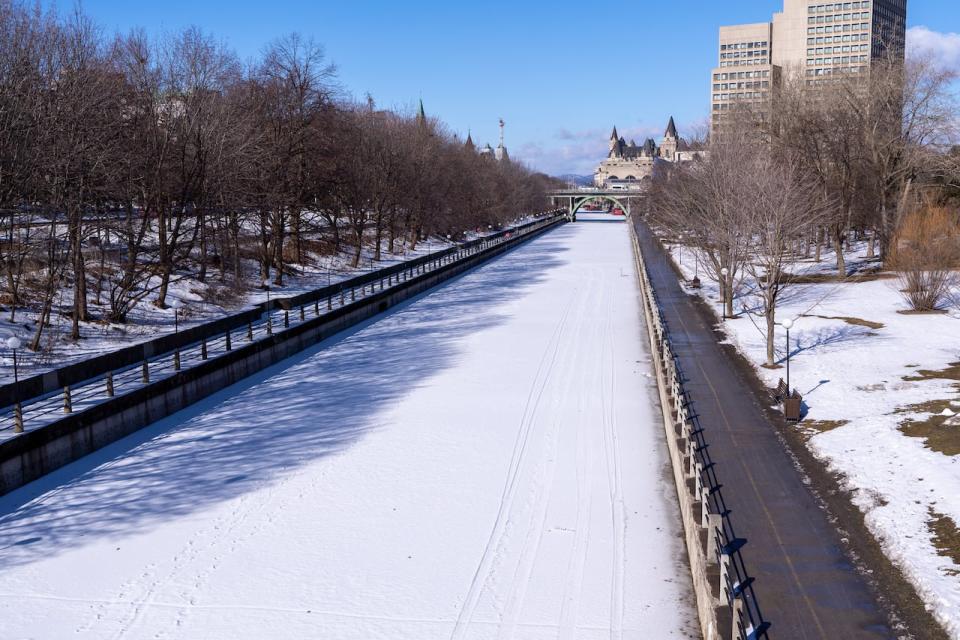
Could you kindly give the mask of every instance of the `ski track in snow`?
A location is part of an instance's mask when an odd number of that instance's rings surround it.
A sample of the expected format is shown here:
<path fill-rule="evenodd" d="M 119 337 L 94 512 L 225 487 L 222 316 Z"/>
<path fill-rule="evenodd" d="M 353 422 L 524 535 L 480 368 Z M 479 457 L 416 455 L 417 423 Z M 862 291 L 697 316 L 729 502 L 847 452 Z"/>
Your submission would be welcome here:
<path fill-rule="evenodd" d="M 642 369 L 649 365 L 626 225 L 576 224 L 552 232 L 324 347 L 308 352 L 191 415 L 166 421 L 161 431 L 72 472 L 68 466 L 29 500 L 8 495 L 0 519 L 20 539 L 0 551 L 0 636 L 123 640 L 208 638 L 319 637 L 343 640 L 582 640 L 698 637 L 676 506 L 662 470 L 667 461 L 656 404 Z M 373 394 L 343 410 L 368 376 L 372 386 L 400 387 L 381 401 Z M 273 446 L 274 435 L 247 446 L 236 430 L 251 436 L 266 428 L 283 429 L 286 439 Z M 98 530 L 97 512 L 135 514 Z M 256 419 L 266 401 L 282 416 L 274 425 Z M 401 368 L 400 383 L 380 374 L 385 361 Z M 359 362 L 353 369 L 329 371 L 330 363 Z M 438 303 L 468 306 L 463 313 L 450 313 Z M 250 464 L 263 456 L 282 461 L 274 466 Z M 137 499 L 148 502 L 143 514 L 125 503 Z M 224 491 L 235 478 L 248 478 L 238 490 Z M 179 478 L 194 464 L 204 472 Z M 360 434 L 340 445 L 339 433 Z M 66 533 L 50 534 L 63 521 Z"/>
<path fill-rule="evenodd" d="M 500 508 L 468 592 L 465 605 L 461 612 L 451 635 L 451 640 L 460 640 L 471 623 L 484 588 L 492 576 L 491 567 L 495 560 L 496 552 L 503 539 L 510 524 L 510 512 L 518 490 L 518 479 L 524 466 L 528 444 L 532 429 L 536 423 L 537 411 L 552 374 L 554 366 L 563 344 L 564 330 L 576 299 L 571 298 L 543 355 L 528 394 L 517 434 L 510 466 L 500 501 Z"/>

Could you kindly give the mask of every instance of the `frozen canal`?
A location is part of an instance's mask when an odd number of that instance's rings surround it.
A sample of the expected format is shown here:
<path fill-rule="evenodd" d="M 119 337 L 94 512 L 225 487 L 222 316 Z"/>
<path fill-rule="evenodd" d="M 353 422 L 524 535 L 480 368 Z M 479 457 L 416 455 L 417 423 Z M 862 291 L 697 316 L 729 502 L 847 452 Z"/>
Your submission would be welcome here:
<path fill-rule="evenodd" d="M 318 638 L 344 640 L 695 638 L 696 620 L 647 353 L 627 227 L 613 222 L 565 225 L 370 324 L 283 363 L 0 500 L 0 638 L 154 638 L 209 639 Z"/>

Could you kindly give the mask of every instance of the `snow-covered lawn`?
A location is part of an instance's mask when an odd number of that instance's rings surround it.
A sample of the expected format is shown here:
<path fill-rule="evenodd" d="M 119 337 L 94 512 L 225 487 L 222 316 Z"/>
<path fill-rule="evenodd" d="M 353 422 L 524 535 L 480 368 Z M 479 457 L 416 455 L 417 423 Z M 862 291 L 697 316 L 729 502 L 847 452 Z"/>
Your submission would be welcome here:
<path fill-rule="evenodd" d="M 960 314 L 956 308 L 945 314 L 919 315 L 901 313 L 908 308 L 899 292 L 899 281 L 890 274 L 854 276 L 849 281 L 795 285 L 788 291 L 777 316 L 796 320 L 791 332 L 791 383 L 803 396 L 809 412 L 800 427 L 809 437 L 807 446 L 851 487 L 856 504 L 864 513 L 867 524 L 891 558 L 915 585 L 925 602 L 954 638 L 960 638 L 960 540 L 956 527 L 960 517 L 960 419 L 953 415 L 960 412 L 960 368 L 952 367 L 960 362 Z M 772 387 L 785 375 L 785 369 L 764 369 L 765 345 L 761 319 L 741 312 L 741 305 L 754 306 L 747 295 L 734 303 L 740 317 L 723 322 L 727 336 L 755 364 L 760 377 Z M 820 264 L 807 262 L 794 267 L 806 274 L 836 273 L 832 254 L 827 252 Z M 704 287 L 700 292 L 719 311 L 718 287 L 700 272 Z M 866 266 L 865 247 L 860 246 L 849 256 L 854 270 Z M 691 248 L 685 247 L 682 268 L 689 279 L 696 265 Z M 778 358 L 782 361 L 786 353 L 785 332 L 778 330 Z M 915 422 L 908 435 L 901 428 L 909 421 Z M 677 262 L 681 255 L 676 245 L 671 250 Z"/>
<path fill-rule="evenodd" d="M 43 479 L 0 499 L 0 638 L 326 638 L 342 640 L 693 638 L 698 629 L 646 349 L 627 228 L 621 224 L 566 225 L 366 325 L 293 358 Z"/>

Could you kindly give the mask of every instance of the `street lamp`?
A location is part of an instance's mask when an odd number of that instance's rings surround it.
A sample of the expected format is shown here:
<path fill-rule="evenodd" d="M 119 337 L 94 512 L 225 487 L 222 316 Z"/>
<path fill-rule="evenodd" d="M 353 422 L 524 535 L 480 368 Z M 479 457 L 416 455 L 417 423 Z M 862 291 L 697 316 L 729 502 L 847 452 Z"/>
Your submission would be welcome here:
<path fill-rule="evenodd" d="M 790 380 L 790 330 L 793 325 L 793 320 L 788 318 L 781 322 L 781 325 L 786 329 L 786 384 L 788 397 L 791 393 Z"/>
<path fill-rule="evenodd" d="M 15 382 L 14 391 L 14 433 L 21 433 L 23 429 L 22 408 L 19 399 L 18 376 L 17 351 L 22 345 L 20 339 L 15 336 L 9 336 L 6 341 L 6 346 L 12 351 L 13 359 L 13 365 Z"/>
<path fill-rule="evenodd" d="M 722 315 L 722 319 L 726 319 L 726 307 L 727 285 L 727 277 L 729 274 L 729 270 L 725 267 L 720 270 L 721 278 L 721 287 L 720 296 Z"/>
<path fill-rule="evenodd" d="M 183 303 L 179 299 L 175 299 L 171 304 L 174 310 L 175 328 L 175 334 L 178 334 L 178 321 L 179 311 Z M 181 359 L 179 345 L 175 348 L 174 357 L 174 369 L 178 371 L 181 369 Z"/>
<path fill-rule="evenodd" d="M 172 301 L 170 306 L 174 309 L 175 329 L 175 333 L 178 333 L 178 321 L 179 311 L 182 306 L 182 302 L 178 298 Z"/>
<path fill-rule="evenodd" d="M 266 312 L 267 324 L 266 329 L 268 334 L 272 334 L 272 318 L 270 314 L 270 284 L 271 284 L 269 279 L 264 279 L 262 285 L 266 289 L 267 295 Z"/>

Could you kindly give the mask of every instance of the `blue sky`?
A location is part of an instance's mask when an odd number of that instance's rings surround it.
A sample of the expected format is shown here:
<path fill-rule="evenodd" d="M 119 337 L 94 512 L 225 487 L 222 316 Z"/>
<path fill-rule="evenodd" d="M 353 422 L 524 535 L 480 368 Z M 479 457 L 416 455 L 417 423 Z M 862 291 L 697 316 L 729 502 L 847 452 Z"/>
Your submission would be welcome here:
<path fill-rule="evenodd" d="M 782 0 L 611 0 L 598 7 L 587 2 L 514 0 L 463 1 L 307 0 L 191 0 L 140 1 L 86 0 L 81 7 L 109 32 L 141 26 L 154 35 L 195 24 L 221 38 L 244 58 L 254 56 L 273 38 L 296 30 L 325 45 L 329 59 L 338 65 L 340 82 L 346 92 L 360 98 L 369 91 L 381 106 L 411 108 L 421 96 L 429 114 L 438 116 L 464 136 L 469 129 L 477 143 L 496 143 L 498 118 L 505 118 L 510 153 L 549 173 L 592 173 L 592 166 L 605 154 L 607 134 L 614 123 L 628 137 L 660 136 L 670 115 L 674 115 L 681 130 L 705 119 L 709 105 L 709 71 L 715 62 L 717 27 L 722 24 L 765 21 L 782 6 Z M 909 0 L 909 26 L 926 26 L 925 45 L 960 60 L 960 39 L 948 35 L 960 32 L 959 0 Z M 61 10 L 70 10 L 73 0 L 56 0 Z"/>

